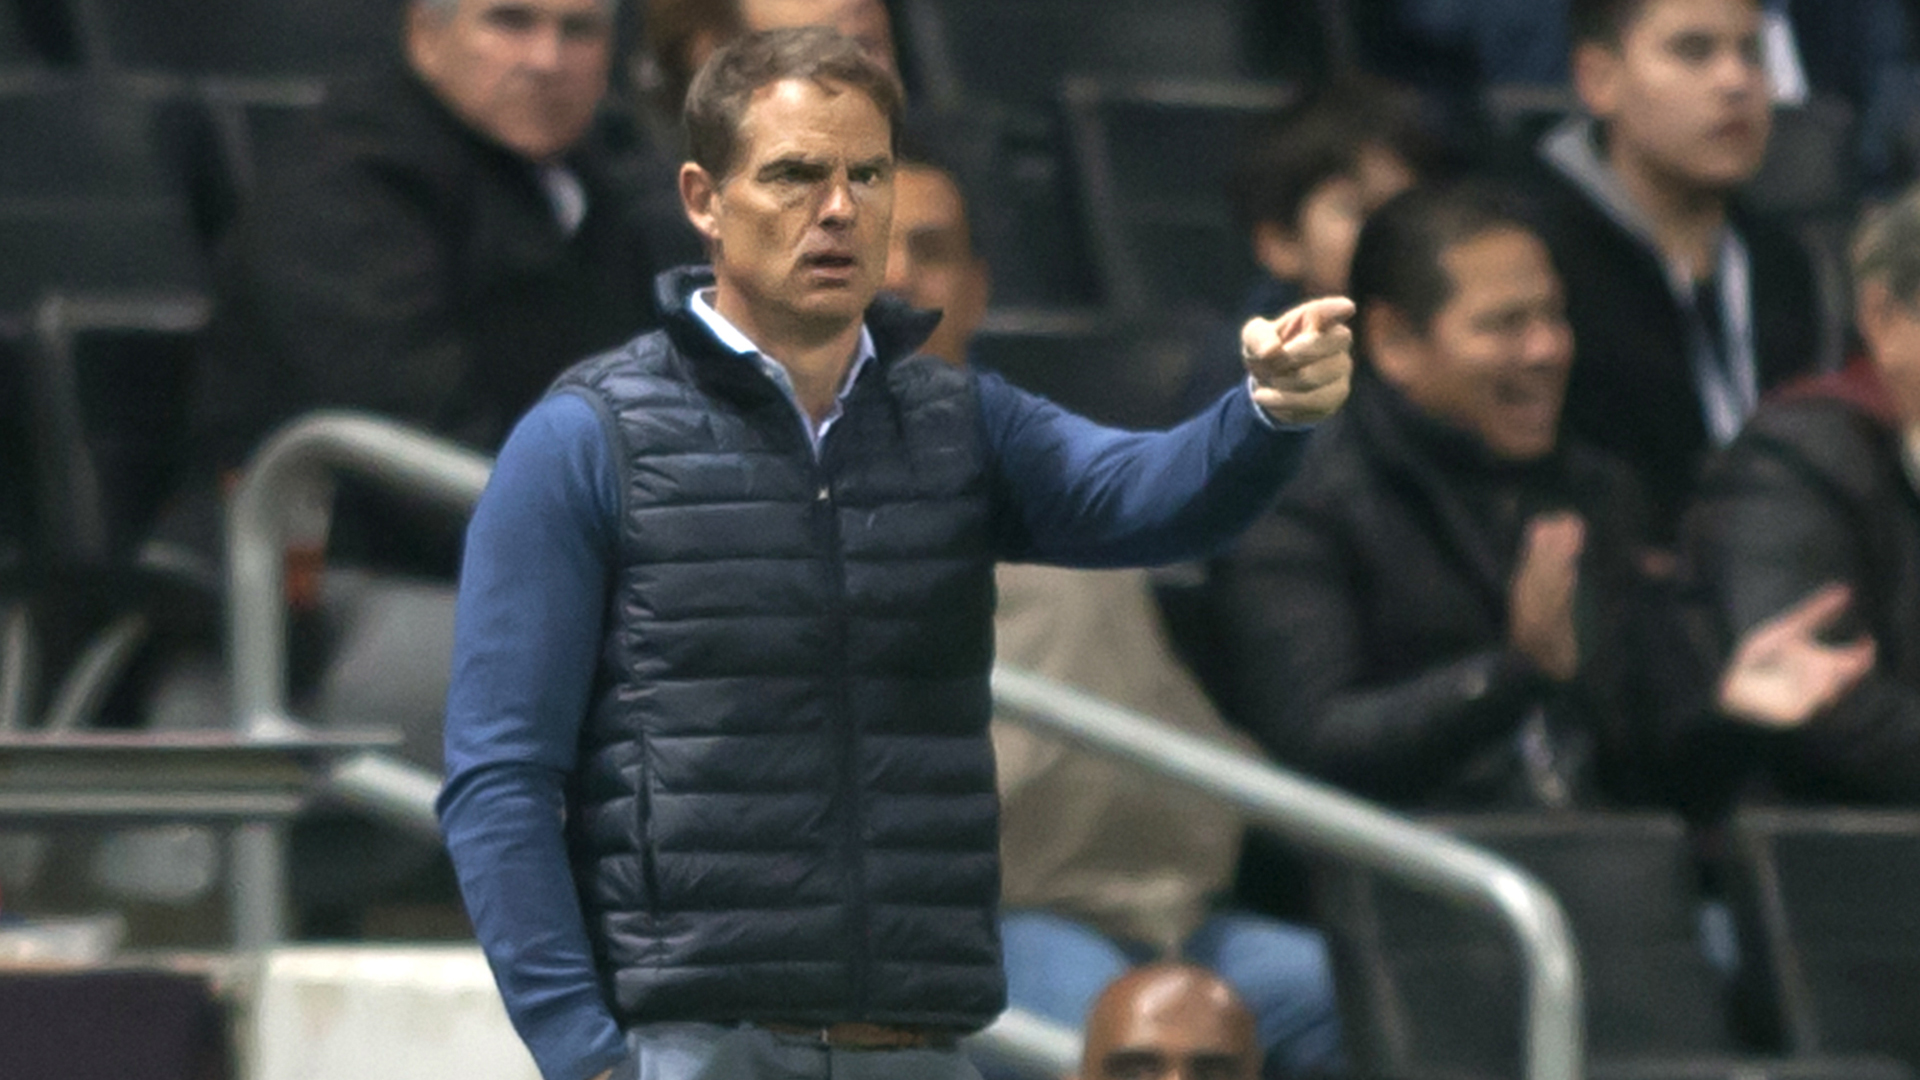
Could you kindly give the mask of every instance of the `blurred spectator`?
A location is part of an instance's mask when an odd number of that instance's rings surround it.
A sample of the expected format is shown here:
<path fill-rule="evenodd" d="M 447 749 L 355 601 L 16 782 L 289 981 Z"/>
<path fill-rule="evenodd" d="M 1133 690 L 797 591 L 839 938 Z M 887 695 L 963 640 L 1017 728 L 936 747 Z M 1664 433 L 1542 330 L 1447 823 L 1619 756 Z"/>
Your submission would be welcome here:
<path fill-rule="evenodd" d="M 221 252 L 195 419 L 197 487 L 174 515 L 168 532 L 217 551 L 217 475 L 238 467 L 274 426 L 321 407 L 364 409 L 405 421 L 482 450 L 494 450 L 520 414 L 568 363 L 637 334 L 653 321 L 650 255 L 621 190 L 606 182 L 591 124 L 607 84 L 613 0 L 413 0 L 405 32 L 405 68 L 337 88 L 295 153 L 264 163 L 260 183 Z M 459 522 L 428 519 L 380 499 L 343 492 L 334 530 L 335 546 L 382 564 L 452 575 Z"/>
<path fill-rule="evenodd" d="M 743 31 L 739 0 L 646 0 L 643 28 L 645 49 L 635 60 L 641 67 L 634 81 L 650 93 L 659 112 L 677 127 L 681 108 L 694 74 L 714 50 Z"/>
<path fill-rule="evenodd" d="M 1751 627 L 1812 592 L 1841 586 L 1835 606 L 1848 608 L 1834 633 L 1863 635 L 1877 646 L 1877 664 L 1870 676 L 1842 696 L 1828 696 L 1812 718 L 1754 738 L 1764 766 L 1759 779 L 1776 795 L 1835 802 L 1912 802 L 1920 799 L 1920 500 L 1920 303 L 1920 189 L 1866 219 L 1852 252 L 1856 324 L 1867 353 L 1842 371 L 1791 385 L 1763 405 L 1746 429 L 1708 472 L 1683 532 L 1691 565 L 1713 610 L 1723 649 Z"/>
<path fill-rule="evenodd" d="M 1228 883 L 1244 825 L 1238 813 L 1104 757 L 999 720 L 993 734 L 1001 798 L 1002 932 L 1010 1004 L 1065 1024 L 1079 1023 L 1104 985 L 1140 960 L 1185 955 L 1218 968 L 1252 1005 L 1276 1076 L 1331 1069 L 1340 1065 L 1338 1019 L 1324 943 L 1313 931 L 1250 915 L 1209 910 Z M 1227 739 L 1228 732 L 1162 636 L 1144 571 L 1077 571 L 1036 565 L 1002 565 L 997 570 L 996 649 L 1000 660 L 1062 681 L 1197 733 Z M 898 169 L 886 287 L 918 307 L 942 310 L 944 318 L 922 351 L 961 364 L 989 297 L 988 269 L 972 248 L 964 199 L 951 174 L 939 167 L 909 162 Z"/>
<path fill-rule="evenodd" d="M 405 63 L 376 78 L 338 86 L 295 150 L 263 165 L 260 183 L 221 250 L 194 422 L 191 485 L 171 506 L 159 536 L 220 559 L 222 486 L 274 428 L 313 409 L 347 408 L 385 415 L 482 451 L 495 450 L 519 416 L 570 363 L 638 335 L 654 320 L 649 246 L 624 190 L 606 176 L 607 158 L 591 126 L 607 84 L 615 0 L 413 0 L 404 31 Z M 438 769 L 461 521 L 456 516 L 343 481 L 327 524 L 310 530 L 288 584 L 296 609 L 293 687 L 301 715 L 321 723 L 397 727 L 410 760 Z M 439 844 L 379 828 L 358 817 L 309 817 L 297 827 L 294 891 L 309 933 L 352 933 L 359 908 L 373 896 L 423 886 L 445 859 Z M 221 662 L 210 651 L 171 667 L 155 692 L 150 723 L 162 727 L 229 723 Z M 449 875 L 431 898 L 453 903 Z M 323 544 L 332 564 L 323 575 L 314 557 Z"/>
<path fill-rule="evenodd" d="M 1344 293 L 1355 238 L 1366 215 L 1434 167 L 1437 148 L 1422 129 L 1413 100 L 1399 88 L 1369 79 L 1355 78 L 1330 84 L 1251 133 L 1239 149 L 1229 183 L 1232 202 L 1256 261 L 1266 274 L 1251 285 L 1234 318 L 1208 328 L 1197 353 L 1183 398 L 1183 412 L 1193 412 L 1246 375 L 1240 356 L 1239 328 L 1246 318 L 1272 315 L 1309 298 Z"/>
<path fill-rule="evenodd" d="M 746 29 L 755 32 L 776 29 L 810 26 L 830 26 L 859 44 L 869 57 L 897 76 L 899 65 L 889 12 L 882 0 L 737 0 Z"/>
<path fill-rule="evenodd" d="M 1569 79 L 1569 0 L 1356 0 L 1352 8 L 1355 33 L 1365 66 L 1408 82 L 1459 116 L 1472 116 L 1490 86 L 1562 86 Z M 1911 173 L 1912 160 L 1895 160 L 1914 150 L 1898 111 L 1913 102 L 1916 89 L 1911 14 L 1904 0 L 1792 0 L 1765 0 L 1762 44 L 1769 89 L 1776 104 L 1798 106 L 1816 92 L 1843 99 L 1862 123 L 1858 151 L 1870 180 L 1885 183 Z"/>
<path fill-rule="evenodd" d="M 1180 964 L 1159 964 L 1130 971 L 1107 987 L 1085 1019 L 1085 1038 L 1079 1080 L 1166 1080 L 1251 1080 L 1258 1075 L 1258 1055 L 1251 1014 L 1229 986 L 1205 968 Z"/>
<path fill-rule="evenodd" d="M 1799 242 L 1775 224 L 1742 210 L 1732 193 L 1759 168 L 1769 135 L 1770 111 L 1761 59 L 1761 7 L 1758 0 L 1575 0 L 1570 9 L 1575 87 L 1590 116 L 1570 118 L 1540 143 L 1544 235 L 1560 265 L 1578 356 L 1565 400 L 1567 430 L 1632 466 L 1648 497 L 1650 537 L 1666 545 L 1707 451 L 1731 440 L 1766 389 L 1817 365 L 1825 336 L 1811 262 Z"/>
<path fill-rule="evenodd" d="M 1687 800 L 1696 808 L 1724 791 L 1711 765 L 1693 756 L 1708 726 L 1707 676 L 1676 661 L 1686 643 L 1669 597 L 1641 573 L 1633 479 L 1615 464 L 1559 435 L 1558 420 L 1573 354 L 1562 284 L 1518 200 L 1481 185 L 1403 194 L 1367 221 L 1356 252 L 1351 289 L 1359 306 L 1355 387 L 1348 409 L 1324 430 L 1275 510 L 1217 569 L 1213 587 L 1229 638 L 1235 716 L 1279 759 L 1372 798 L 1415 809 L 1467 809 Z M 1794 624 L 1773 656 L 1844 668 L 1850 657 L 1814 647 L 1808 628 Z"/>

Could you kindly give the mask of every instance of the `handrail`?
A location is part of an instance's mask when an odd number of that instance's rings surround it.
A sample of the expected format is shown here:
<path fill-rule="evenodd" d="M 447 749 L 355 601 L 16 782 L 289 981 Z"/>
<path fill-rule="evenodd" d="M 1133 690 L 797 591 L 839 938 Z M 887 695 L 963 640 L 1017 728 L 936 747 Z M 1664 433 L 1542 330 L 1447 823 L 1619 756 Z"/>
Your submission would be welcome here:
<path fill-rule="evenodd" d="M 460 513 L 468 512 L 483 490 L 491 469 L 490 458 L 392 421 L 346 412 L 319 412 L 297 419 L 273 434 L 251 460 L 231 498 L 227 512 L 228 652 L 234 725 L 244 734 L 265 739 L 302 732 L 289 714 L 287 695 L 287 614 L 285 606 L 285 558 L 296 499 L 336 473 L 354 474 Z M 259 949 L 285 938 L 287 881 L 283 828 L 258 824 L 236 828 L 232 846 L 231 917 L 236 948 Z M 332 766 L 329 790 L 338 797 L 437 836 L 432 803 L 441 778 L 428 771 L 381 752 L 362 752 Z"/>
<path fill-rule="evenodd" d="M 1583 1009 L 1576 949 L 1559 903 L 1536 879 L 1507 862 L 1450 836 L 1415 825 L 1352 796 L 1030 673 L 996 665 L 991 682 L 995 706 L 1005 716 L 1147 768 L 1241 808 L 1252 819 L 1308 847 L 1335 853 L 1385 875 L 1488 912 L 1510 925 L 1520 949 L 1526 974 L 1526 1075 L 1532 1080 L 1580 1080 L 1584 1058 Z M 348 413 L 320 413 L 295 422 L 272 437 L 247 471 L 229 510 L 229 607 L 235 723 L 261 738 L 299 730 L 286 713 L 284 555 L 291 502 L 299 486 L 334 470 L 355 473 L 457 510 L 470 509 L 487 483 L 488 459 L 393 422 Z M 384 754 L 366 753 L 339 764 L 330 772 L 333 791 L 411 827 L 433 829 L 437 776 Z M 268 830 L 236 839 L 235 906 L 247 900 L 248 919 L 236 918 L 236 936 L 258 945 L 277 939 L 285 878 L 277 836 Z M 1056 1062 L 1065 1056 L 1055 1032 L 1029 1043 L 1014 1023 L 990 1036 L 1005 1046 Z"/>
<path fill-rule="evenodd" d="M 1411 823 L 1353 796 L 1037 675 L 997 664 L 993 676 L 993 697 L 998 714 L 1145 768 L 1238 807 L 1253 820 L 1307 847 L 1332 852 L 1370 869 L 1449 899 L 1480 908 L 1509 924 L 1520 950 L 1525 976 L 1525 1075 L 1532 1080 L 1580 1080 L 1584 1054 L 1584 1012 L 1577 951 L 1562 909 L 1550 891 L 1524 870 L 1452 836 Z"/>

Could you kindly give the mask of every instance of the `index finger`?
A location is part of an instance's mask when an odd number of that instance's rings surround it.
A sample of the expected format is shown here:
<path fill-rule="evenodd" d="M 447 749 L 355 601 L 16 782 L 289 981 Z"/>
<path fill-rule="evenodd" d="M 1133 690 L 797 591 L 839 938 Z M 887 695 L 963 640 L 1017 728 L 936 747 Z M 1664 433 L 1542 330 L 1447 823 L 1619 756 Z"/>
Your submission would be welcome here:
<path fill-rule="evenodd" d="M 1331 296 L 1308 301 L 1296 307 L 1281 317 L 1284 325 L 1281 337 L 1284 342 L 1302 333 L 1320 333 L 1344 324 L 1353 317 L 1357 309 L 1352 300 L 1339 296 Z"/>

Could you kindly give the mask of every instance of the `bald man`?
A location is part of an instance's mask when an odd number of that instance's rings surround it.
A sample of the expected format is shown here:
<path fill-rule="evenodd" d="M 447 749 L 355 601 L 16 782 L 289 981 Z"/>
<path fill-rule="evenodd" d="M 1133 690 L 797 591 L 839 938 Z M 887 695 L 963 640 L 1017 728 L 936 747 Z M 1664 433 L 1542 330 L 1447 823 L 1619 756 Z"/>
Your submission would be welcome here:
<path fill-rule="evenodd" d="M 1203 967 L 1187 964 L 1165 963 L 1138 967 L 1111 982 L 1087 1015 L 1080 1080 L 1257 1080 L 1261 1058 L 1252 1014 L 1227 983 Z"/>

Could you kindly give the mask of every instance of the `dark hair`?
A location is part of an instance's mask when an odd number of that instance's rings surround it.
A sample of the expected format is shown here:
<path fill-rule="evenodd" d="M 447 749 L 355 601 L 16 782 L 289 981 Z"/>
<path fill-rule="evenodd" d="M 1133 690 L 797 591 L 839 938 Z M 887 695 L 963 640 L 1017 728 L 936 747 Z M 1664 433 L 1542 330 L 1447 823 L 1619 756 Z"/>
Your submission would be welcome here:
<path fill-rule="evenodd" d="M 1637 18 L 1646 0 L 1570 0 L 1567 13 L 1567 21 L 1570 43 L 1574 46 L 1593 44 L 1608 46 L 1618 46 L 1632 21 Z"/>
<path fill-rule="evenodd" d="M 738 0 L 647 0 L 643 31 L 647 53 L 657 74 L 661 102 L 676 112 L 682 108 L 691 82 L 696 73 L 691 52 L 701 38 L 709 36 L 717 42 L 729 41 L 745 31 Z"/>
<path fill-rule="evenodd" d="M 684 113 L 689 158 L 718 180 L 726 177 L 737 162 L 741 126 L 752 98 L 759 89 L 785 80 L 804 79 L 820 84 L 839 83 L 868 96 L 888 120 L 891 140 L 897 144 L 902 123 L 904 94 L 896 78 L 869 58 L 856 42 L 827 27 L 804 27 L 773 30 L 743 36 L 718 49 L 695 77 L 686 98 Z"/>
<path fill-rule="evenodd" d="M 1484 180 L 1469 180 L 1445 186 L 1416 187 L 1392 198 L 1367 219 L 1358 238 L 1352 264 L 1349 291 L 1363 318 L 1370 307 L 1384 304 L 1394 308 L 1422 333 L 1453 295 L 1455 285 L 1441 258 L 1448 249 L 1492 231 L 1514 227 L 1539 236 L 1533 207 L 1512 188 Z"/>
<path fill-rule="evenodd" d="M 1613 47 L 1619 46 L 1633 22 L 1640 17 L 1650 0 L 1570 0 L 1567 15 L 1570 44 L 1576 47 L 1587 43 Z M 1762 0 L 1753 0 L 1757 7 Z"/>
<path fill-rule="evenodd" d="M 1362 76 L 1348 76 L 1313 93 L 1251 131 L 1241 144 L 1229 178 L 1229 194 L 1242 227 L 1249 230 L 1260 222 L 1274 222 L 1296 230 L 1302 206 L 1315 189 L 1331 178 L 1356 172 L 1363 150 L 1374 145 L 1395 153 L 1419 174 L 1433 169 L 1439 157 L 1439 144 L 1422 125 L 1416 97 L 1400 86 Z"/>

